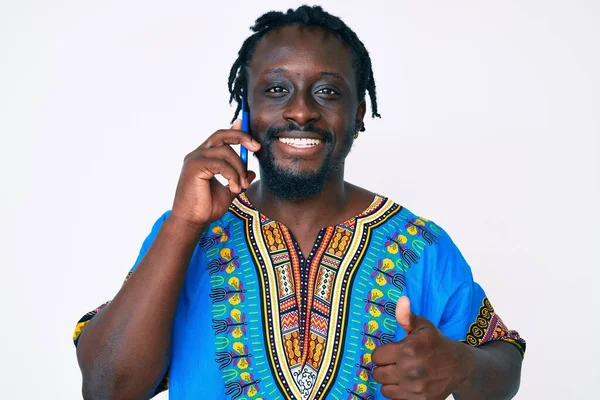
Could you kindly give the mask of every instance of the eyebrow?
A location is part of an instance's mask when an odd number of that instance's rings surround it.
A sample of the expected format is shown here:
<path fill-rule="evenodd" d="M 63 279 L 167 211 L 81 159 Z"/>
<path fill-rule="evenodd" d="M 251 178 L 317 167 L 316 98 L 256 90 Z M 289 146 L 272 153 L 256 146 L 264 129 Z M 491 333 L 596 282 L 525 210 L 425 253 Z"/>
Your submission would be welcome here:
<path fill-rule="evenodd" d="M 264 75 L 279 74 L 287 72 L 287 70 L 283 68 L 267 68 L 266 70 L 262 72 L 262 75 Z"/>
<path fill-rule="evenodd" d="M 279 67 L 281 68 L 268 68 L 264 71 L 263 71 L 262 75 L 266 75 L 283 74 L 288 72 L 289 71 L 284 68 Z M 322 76 L 329 76 L 341 79 L 343 79 L 344 78 L 340 74 L 336 72 L 326 71 L 321 71 L 320 74 Z"/>
<path fill-rule="evenodd" d="M 323 71 L 319 74 L 321 74 L 321 76 L 330 76 L 338 78 L 343 79 L 340 73 L 334 72 Z"/>

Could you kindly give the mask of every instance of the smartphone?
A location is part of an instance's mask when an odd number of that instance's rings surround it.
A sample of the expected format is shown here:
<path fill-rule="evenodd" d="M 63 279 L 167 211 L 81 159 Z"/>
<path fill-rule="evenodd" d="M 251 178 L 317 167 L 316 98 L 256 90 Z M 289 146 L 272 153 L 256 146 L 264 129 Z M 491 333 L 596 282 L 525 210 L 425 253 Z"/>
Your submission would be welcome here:
<path fill-rule="evenodd" d="M 241 109 L 242 113 L 242 131 L 249 134 L 249 113 L 245 103 L 244 99 L 242 99 Z M 240 157 L 244 165 L 246 172 L 248 168 L 248 150 L 242 145 L 240 145 Z"/>

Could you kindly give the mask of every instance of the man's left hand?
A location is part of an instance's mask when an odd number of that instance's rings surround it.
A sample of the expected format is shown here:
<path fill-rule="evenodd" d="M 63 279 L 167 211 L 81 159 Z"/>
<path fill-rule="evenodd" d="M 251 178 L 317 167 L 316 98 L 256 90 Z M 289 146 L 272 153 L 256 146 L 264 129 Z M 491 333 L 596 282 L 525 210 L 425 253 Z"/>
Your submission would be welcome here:
<path fill-rule="evenodd" d="M 401 297 L 398 301 L 396 308 L 396 318 L 398 322 L 406 332 L 406 338 L 399 342 L 386 344 L 379 347 L 373 352 L 372 360 L 377 367 L 373 369 L 373 379 L 382 384 L 381 392 L 385 397 L 395 399 L 444 400 L 463 383 L 468 375 L 467 370 L 468 365 L 465 344 L 449 339 L 443 334 L 427 319 L 414 315 L 410 310 L 410 302 L 408 297 Z"/>

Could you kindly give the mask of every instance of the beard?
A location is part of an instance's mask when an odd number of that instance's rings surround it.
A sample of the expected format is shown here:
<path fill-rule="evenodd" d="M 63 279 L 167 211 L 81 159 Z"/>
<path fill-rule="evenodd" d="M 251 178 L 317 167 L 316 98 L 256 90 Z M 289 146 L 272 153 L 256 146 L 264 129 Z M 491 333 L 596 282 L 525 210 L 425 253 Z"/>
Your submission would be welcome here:
<path fill-rule="evenodd" d="M 270 128 L 260 139 L 254 136 L 261 144 L 262 148 L 255 154 L 259 161 L 261 172 L 261 180 L 269 192 L 279 199 L 295 201 L 304 200 L 312 198 L 322 191 L 330 175 L 330 171 L 339 168 L 343 161 L 338 165 L 331 166 L 331 161 L 334 144 L 334 134 L 329 131 L 324 131 L 314 126 L 308 125 L 303 128 L 292 124 L 279 128 Z M 280 167 L 275 161 L 272 148 L 277 135 L 289 131 L 295 131 L 310 132 L 319 134 L 323 143 L 327 148 L 327 154 L 322 164 L 318 170 L 313 172 L 293 171 Z M 344 142 L 348 135 L 344 135 Z M 353 135 L 350 134 L 350 142 Z"/>

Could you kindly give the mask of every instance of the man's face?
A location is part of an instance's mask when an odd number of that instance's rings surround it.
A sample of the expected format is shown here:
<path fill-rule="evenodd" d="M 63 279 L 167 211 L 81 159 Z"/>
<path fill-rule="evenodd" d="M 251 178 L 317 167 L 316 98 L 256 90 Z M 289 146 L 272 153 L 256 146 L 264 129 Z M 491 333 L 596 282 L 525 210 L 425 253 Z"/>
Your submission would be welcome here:
<path fill-rule="evenodd" d="M 350 47 L 330 31 L 324 28 L 293 25 L 272 30 L 257 43 L 248 70 L 248 100 L 250 111 L 250 127 L 253 134 L 261 143 L 263 147 L 257 154 L 260 163 L 262 180 L 275 195 L 282 198 L 299 199 L 312 197 L 321 191 L 333 171 L 343 171 L 343 163 L 350 150 L 358 122 L 362 122 L 365 110 L 364 102 L 359 104 L 356 88 L 356 79 Z"/>

